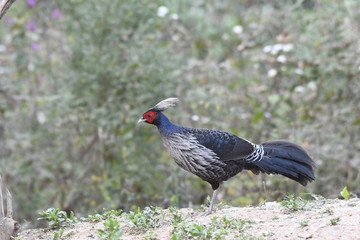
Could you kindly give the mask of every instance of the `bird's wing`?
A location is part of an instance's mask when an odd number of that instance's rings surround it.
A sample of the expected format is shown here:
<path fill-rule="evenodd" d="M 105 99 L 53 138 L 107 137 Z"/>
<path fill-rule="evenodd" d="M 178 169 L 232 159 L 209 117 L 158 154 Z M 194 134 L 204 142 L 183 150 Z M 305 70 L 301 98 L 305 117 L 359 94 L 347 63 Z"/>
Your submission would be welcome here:
<path fill-rule="evenodd" d="M 191 129 L 189 132 L 195 137 L 200 144 L 216 153 L 220 161 L 238 160 L 243 158 L 251 154 L 254 150 L 253 144 L 241 138 L 229 133 L 221 131 L 216 130 L 204 129 Z"/>

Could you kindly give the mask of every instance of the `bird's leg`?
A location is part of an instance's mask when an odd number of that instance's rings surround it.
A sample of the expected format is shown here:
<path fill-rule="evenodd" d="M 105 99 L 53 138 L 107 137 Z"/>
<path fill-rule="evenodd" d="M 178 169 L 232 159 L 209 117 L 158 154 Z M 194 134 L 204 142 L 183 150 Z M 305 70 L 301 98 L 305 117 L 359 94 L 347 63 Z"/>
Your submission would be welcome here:
<path fill-rule="evenodd" d="M 213 190 L 212 196 L 211 198 L 209 207 L 207 211 L 203 212 L 195 213 L 194 216 L 206 216 L 212 213 L 213 211 L 214 204 L 217 199 L 217 196 L 219 189 L 218 187 L 217 189 Z"/>
<path fill-rule="evenodd" d="M 214 190 L 212 196 L 210 203 L 209 210 L 208 209 L 207 214 L 211 214 L 213 210 L 214 203 L 217 199 L 217 195 L 219 190 L 219 188 L 218 188 Z"/>

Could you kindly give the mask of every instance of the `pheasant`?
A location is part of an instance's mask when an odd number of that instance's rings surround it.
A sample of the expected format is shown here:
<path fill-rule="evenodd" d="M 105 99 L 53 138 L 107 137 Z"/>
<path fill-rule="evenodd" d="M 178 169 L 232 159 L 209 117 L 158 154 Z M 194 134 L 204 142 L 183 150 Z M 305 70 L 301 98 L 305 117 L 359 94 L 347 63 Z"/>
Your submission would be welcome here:
<path fill-rule="evenodd" d="M 143 114 L 138 123 L 144 122 L 150 124 L 155 125 L 158 129 L 163 142 L 170 152 L 177 165 L 186 170 L 194 174 L 210 184 L 213 190 L 209 208 L 206 214 L 210 214 L 213 210 L 214 203 L 221 183 L 236 175 L 243 170 L 249 170 L 256 174 L 262 173 L 271 174 L 280 174 L 306 186 L 308 182 L 315 180 L 314 171 L 316 167 L 314 162 L 302 147 L 289 141 L 281 140 L 270 141 L 260 144 L 254 144 L 249 141 L 227 132 L 217 130 L 183 127 L 172 123 L 163 113 L 164 110 L 175 106 L 178 102 L 178 98 L 169 98 L 160 102 Z"/>

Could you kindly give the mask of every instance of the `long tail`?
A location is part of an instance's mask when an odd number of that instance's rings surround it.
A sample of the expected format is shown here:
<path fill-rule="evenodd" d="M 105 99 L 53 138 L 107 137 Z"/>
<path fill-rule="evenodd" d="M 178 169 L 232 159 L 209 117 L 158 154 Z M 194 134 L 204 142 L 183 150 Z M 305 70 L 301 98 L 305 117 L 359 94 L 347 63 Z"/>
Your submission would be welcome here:
<path fill-rule="evenodd" d="M 276 140 L 272 141 L 266 142 L 262 144 L 264 152 L 263 158 L 261 160 L 252 162 L 247 164 L 246 168 L 253 171 L 254 173 L 258 173 L 260 171 L 269 174 L 280 174 L 298 182 L 303 185 L 306 186 L 308 182 L 315 180 L 314 170 L 316 169 L 315 163 L 309 156 L 302 147 L 288 141 L 282 140 Z"/>

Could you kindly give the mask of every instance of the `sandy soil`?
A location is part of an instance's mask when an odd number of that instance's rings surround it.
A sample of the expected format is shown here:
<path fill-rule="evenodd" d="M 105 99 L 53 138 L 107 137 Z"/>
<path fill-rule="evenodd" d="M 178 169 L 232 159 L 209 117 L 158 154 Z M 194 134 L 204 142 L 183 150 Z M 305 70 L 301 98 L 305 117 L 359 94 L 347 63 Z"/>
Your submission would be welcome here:
<path fill-rule="evenodd" d="M 214 216 L 224 216 L 251 221 L 251 224 L 242 233 L 262 239 L 269 239 L 273 240 L 284 239 L 329 239 L 344 240 L 349 239 L 353 240 L 360 239 L 360 199 L 356 198 L 348 200 L 318 200 L 311 203 L 310 207 L 306 210 L 300 210 L 292 212 L 282 206 L 276 202 L 267 202 L 258 207 L 244 207 L 240 208 L 234 207 L 226 208 L 219 210 L 208 216 L 193 216 L 193 210 L 189 209 L 181 209 L 180 213 L 188 216 L 188 221 L 204 224 L 210 224 L 211 220 Z M 62 239 L 71 240 L 86 240 L 99 239 L 97 229 L 103 229 L 103 222 L 80 222 L 65 228 Z M 23 240 L 48 239 L 54 239 L 54 232 L 60 230 L 38 229 L 33 230 L 25 230 L 20 235 Z M 121 226 L 124 226 L 124 233 L 121 239 L 144 239 L 145 231 L 136 230 L 123 216 L 117 219 L 122 222 Z M 165 222 L 158 228 L 150 229 L 155 233 L 156 239 L 170 239 L 173 227 L 169 222 Z M 230 236 L 223 239 L 235 239 Z"/>

